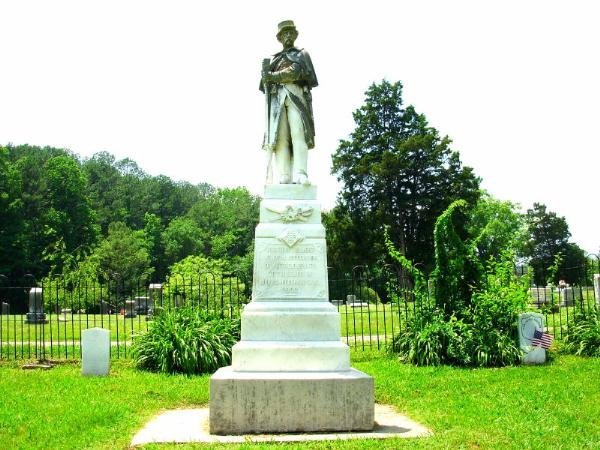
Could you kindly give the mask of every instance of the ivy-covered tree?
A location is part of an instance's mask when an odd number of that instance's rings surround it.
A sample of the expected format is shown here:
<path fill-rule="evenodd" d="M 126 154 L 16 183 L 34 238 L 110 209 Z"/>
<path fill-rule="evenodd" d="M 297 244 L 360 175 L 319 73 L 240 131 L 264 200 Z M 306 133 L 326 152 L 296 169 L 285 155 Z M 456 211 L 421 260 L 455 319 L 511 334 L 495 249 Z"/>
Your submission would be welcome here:
<path fill-rule="evenodd" d="M 343 184 L 338 204 L 344 214 L 348 213 L 352 226 L 345 226 L 341 233 L 348 233 L 337 241 L 346 242 L 353 236 L 361 236 L 353 264 L 374 263 L 382 253 L 383 226 L 389 226 L 391 240 L 401 252 L 416 263 L 422 263 L 428 272 L 433 266 L 433 230 L 436 219 L 453 200 L 464 199 L 473 205 L 479 196 L 479 180 L 474 174 L 471 168 L 462 166 L 458 152 L 451 150 L 449 137 L 440 137 L 438 131 L 429 125 L 424 115 L 417 113 L 413 106 L 404 106 L 402 98 L 402 86 L 401 82 L 391 83 L 385 80 L 380 83 L 371 85 L 366 92 L 365 103 L 353 114 L 356 125 L 348 140 L 342 140 L 333 156 L 332 171 Z M 338 230 L 328 230 L 334 233 Z"/>

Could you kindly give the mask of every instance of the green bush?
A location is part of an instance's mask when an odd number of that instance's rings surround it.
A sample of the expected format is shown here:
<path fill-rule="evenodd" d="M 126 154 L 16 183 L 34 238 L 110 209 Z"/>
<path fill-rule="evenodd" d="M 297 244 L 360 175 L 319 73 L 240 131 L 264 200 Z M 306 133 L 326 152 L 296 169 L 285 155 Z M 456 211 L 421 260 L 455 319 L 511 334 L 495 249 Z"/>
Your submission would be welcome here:
<path fill-rule="evenodd" d="M 572 324 L 569 325 L 564 342 L 563 350 L 568 353 L 584 356 L 600 357 L 600 310 L 596 308 L 592 308 L 587 311 L 583 310 L 578 312 L 575 316 Z"/>
<path fill-rule="evenodd" d="M 222 260 L 217 260 L 191 255 L 173 265 L 163 287 L 163 297 L 173 303 L 180 297 L 187 305 L 197 305 L 214 312 L 232 309 L 233 305 L 245 304 L 249 300 L 246 296 L 246 288 L 241 279 L 226 270 L 227 266 L 226 262 Z"/>
<path fill-rule="evenodd" d="M 520 361 L 521 353 L 518 343 L 517 316 L 526 309 L 529 298 L 529 278 L 525 276 L 518 278 L 514 272 L 514 251 L 507 250 L 498 256 L 491 255 L 486 261 L 478 261 L 482 252 L 478 245 L 483 236 L 489 238 L 492 227 L 483 226 L 483 230 L 471 229 L 471 235 L 465 231 L 464 221 L 468 205 L 459 201 L 452 204 L 439 218 L 435 226 L 436 267 L 432 274 L 433 288 L 429 289 L 423 273 L 395 249 L 386 235 L 386 245 L 389 253 L 413 278 L 416 303 L 414 315 L 406 325 L 406 329 L 394 337 L 391 348 L 402 360 L 419 365 L 447 364 L 484 367 L 515 364 Z"/>
<path fill-rule="evenodd" d="M 356 293 L 357 299 L 363 302 L 372 303 L 377 303 L 380 301 L 379 296 L 375 290 L 369 287 L 365 286 L 359 286 Z"/>
<path fill-rule="evenodd" d="M 150 324 L 149 330 L 135 337 L 132 348 L 132 354 L 137 366 L 146 370 L 173 373 L 177 372 L 189 374 L 212 373 L 218 368 L 231 364 L 231 348 L 240 337 L 240 324 L 239 319 L 225 318 L 209 314 L 197 308 L 189 307 L 178 308 L 161 310 Z"/>

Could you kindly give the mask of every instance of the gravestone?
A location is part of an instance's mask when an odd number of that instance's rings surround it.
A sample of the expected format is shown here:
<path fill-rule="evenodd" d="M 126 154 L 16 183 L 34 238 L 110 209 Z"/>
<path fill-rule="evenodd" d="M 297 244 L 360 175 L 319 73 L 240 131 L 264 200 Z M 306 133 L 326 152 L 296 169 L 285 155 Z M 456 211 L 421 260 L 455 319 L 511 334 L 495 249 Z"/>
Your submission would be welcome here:
<path fill-rule="evenodd" d="M 134 297 L 135 305 L 135 309 L 136 313 L 140 315 L 144 315 L 148 314 L 148 310 L 152 308 L 152 306 L 151 301 L 149 296 L 137 296 L 139 297 Z"/>
<path fill-rule="evenodd" d="M 581 290 L 577 288 L 569 287 L 560 288 L 560 294 L 561 306 L 572 306 L 575 301 L 580 301 L 582 297 Z"/>
<path fill-rule="evenodd" d="M 136 309 L 136 301 L 134 300 L 126 300 L 125 302 L 125 306 L 124 317 L 127 318 L 134 318 L 137 316 Z"/>
<path fill-rule="evenodd" d="M 594 291 L 596 303 L 599 307 L 600 305 L 600 274 L 594 274 Z"/>
<path fill-rule="evenodd" d="M 154 313 L 156 307 L 162 306 L 162 283 L 153 283 L 149 285 L 149 295 L 152 306 L 148 308 L 147 320 L 151 320 Z"/>
<path fill-rule="evenodd" d="M 89 376 L 105 376 L 109 374 L 110 356 L 110 331 L 102 328 L 90 328 L 82 331 L 82 337 L 81 341 L 82 349 L 82 375 Z"/>
<path fill-rule="evenodd" d="M 532 346 L 532 339 L 536 330 L 543 331 L 544 327 L 544 319 L 542 314 L 538 313 L 521 313 L 518 318 L 518 322 L 519 342 L 521 350 L 523 351 L 522 362 L 526 364 L 543 364 L 546 360 L 546 352 L 544 348 L 537 346 Z"/>
<path fill-rule="evenodd" d="M 267 185 L 260 209 L 260 222 L 256 229 L 252 301 L 243 309 L 241 339 L 233 348 L 231 366 L 219 369 L 213 376 L 210 383 L 210 431 L 214 434 L 237 434 L 271 432 L 298 432 L 346 430 L 371 430 L 374 424 L 374 404 L 373 379 L 350 366 L 349 347 L 340 340 L 340 314 L 328 299 L 325 229 L 321 223 L 320 206 L 316 199 L 316 186 L 290 185 Z"/>
<path fill-rule="evenodd" d="M 29 292 L 29 302 L 28 307 L 29 311 L 26 315 L 26 323 L 31 324 L 47 323 L 46 315 L 43 311 L 43 301 L 42 288 L 36 287 L 32 287 Z"/>
<path fill-rule="evenodd" d="M 66 322 L 69 320 L 69 316 L 73 317 L 72 316 L 72 309 L 68 308 L 64 308 L 60 310 L 61 314 L 58 317 L 58 321 L 62 322 Z"/>
<path fill-rule="evenodd" d="M 530 294 L 532 298 L 534 303 L 538 305 L 543 304 L 557 304 L 559 301 L 559 297 L 558 290 L 550 285 L 545 287 L 534 287 L 530 289 Z"/>
<path fill-rule="evenodd" d="M 10 314 L 10 306 L 8 303 L 4 302 L 1 303 L 1 308 L 0 312 L 2 315 L 6 315 Z"/>

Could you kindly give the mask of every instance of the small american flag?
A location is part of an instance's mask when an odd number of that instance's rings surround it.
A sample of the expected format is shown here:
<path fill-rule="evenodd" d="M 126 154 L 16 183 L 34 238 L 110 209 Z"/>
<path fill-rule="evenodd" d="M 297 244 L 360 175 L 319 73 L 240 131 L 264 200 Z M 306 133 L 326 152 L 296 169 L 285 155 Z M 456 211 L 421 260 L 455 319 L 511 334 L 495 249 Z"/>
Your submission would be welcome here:
<path fill-rule="evenodd" d="M 539 330 L 535 330 L 533 336 L 532 340 L 531 342 L 532 346 L 540 346 L 546 349 L 550 347 L 552 342 L 554 338 L 553 336 L 547 333 L 543 332 Z"/>

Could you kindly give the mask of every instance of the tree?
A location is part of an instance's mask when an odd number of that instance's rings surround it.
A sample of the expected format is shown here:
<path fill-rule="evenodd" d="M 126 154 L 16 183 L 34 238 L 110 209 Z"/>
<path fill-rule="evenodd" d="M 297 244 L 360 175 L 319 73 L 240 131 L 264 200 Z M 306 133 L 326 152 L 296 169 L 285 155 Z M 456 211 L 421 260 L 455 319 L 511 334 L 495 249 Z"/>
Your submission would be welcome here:
<path fill-rule="evenodd" d="M 527 210 L 526 217 L 528 236 L 524 249 L 524 255 L 530 257 L 530 264 L 534 272 L 534 282 L 539 285 L 545 285 L 550 274 L 549 269 L 554 263 L 556 257 L 560 254 L 560 263 L 554 279 L 550 281 L 556 284 L 560 278 L 570 283 L 579 283 L 585 279 L 585 267 L 586 263 L 585 252 L 574 243 L 568 242 L 571 235 L 566 219 L 559 216 L 554 212 L 548 211 L 546 205 L 534 202 L 533 208 Z"/>
<path fill-rule="evenodd" d="M 26 268 L 23 264 L 25 255 L 23 244 L 23 204 L 21 199 L 22 191 L 22 182 L 18 169 L 9 159 L 9 150 L 0 146 L 0 216 L 3 220 L 0 220 L 0 274 L 7 276 L 15 276 L 22 273 Z"/>
<path fill-rule="evenodd" d="M 473 205 L 479 196 L 479 180 L 473 173 L 472 168 L 462 166 L 458 153 L 450 149 L 450 139 L 446 137 L 441 138 L 435 128 L 429 126 L 424 115 L 418 114 L 412 106 L 404 107 L 402 99 L 402 86 L 400 82 L 390 83 L 384 80 L 379 84 L 374 84 L 367 90 L 365 104 L 353 113 L 356 127 L 348 140 L 342 140 L 333 156 L 332 171 L 344 185 L 337 204 L 351 219 L 352 227 L 346 226 L 344 232 L 360 237 L 360 245 L 354 260 L 356 264 L 375 263 L 382 253 L 383 229 L 385 225 L 390 226 L 390 237 L 397 248 L 411 260 L 423 264 L 428 272 L 433 266 L 433 230 L 436 218 L 456 199 L 464 199 Z"/>
<path fill-rule="evenodd" d="M 171 221 L 162 234 L 162 239 L 164 247 L 165 260 L 165 265 L 168 267 L 190 255 L 199 255 L 204 244 L 204 233 L 198 226 L 194 220 L 188 217 L 177 217 Z"/>
<path fill-rule="evenodd" d="M 203 254 L 215 258 L 230 258 L 247 254 L 252 248 L 254 230 L 258 222 L 259 210 L 259 199 L 251 194 L 246 188 L 222 188 L 198 201 L 189 211 L 188 216 L 194 220 L 205 235 Z"/>
<path fill-rule="evenodd" d="M 151 262 L 143 232 L 134 231 L 121 222 L 114 222 L 109 225 L 108 235 L 98 246 L 90 257 L 95 263 L 101 275 L 106 279 L 121 283 L 126 292 L 130 292 L 140 283 L 146 283 L 153 270 L 150 265 Z"/>
<path fill-rule="evenodd" d="M 43 215 L 44 235 L 46 243 L 44 251 L 44 259 L 50 262 L 53 272 L 61 273 L 66 258 L 78 252 L 85 254 L 97 240 L 98 230 L 95 223 L 95 215 L 87 194 L 85 176 L 77 162 L 69 156 L 57 156 L 48 160 L 45 165 L 45 172 L 46 184 Z"/>
<path fill-rule="evenodd" d="M 486 192 L 482 192 L 480 199 L 470 213 L 469 230 L 474 239 L 478 257 L 484 261 L 488 261 L 491 257 L 499 261 L 503 252 L 510 249 L 516 252 L 522 251 L 526 237 L 525 216 L 517 211 L 519 206 L 508 201 L 502 201 L 494 198 Z"/>

